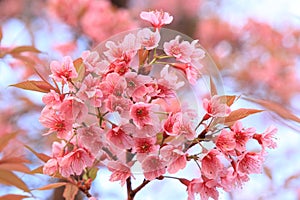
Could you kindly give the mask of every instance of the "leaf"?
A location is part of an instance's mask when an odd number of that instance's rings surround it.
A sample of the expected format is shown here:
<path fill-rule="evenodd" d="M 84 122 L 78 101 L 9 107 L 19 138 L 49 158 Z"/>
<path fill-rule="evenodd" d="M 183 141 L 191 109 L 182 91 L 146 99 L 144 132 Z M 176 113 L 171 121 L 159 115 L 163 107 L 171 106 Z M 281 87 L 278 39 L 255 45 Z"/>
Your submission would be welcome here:
<path fill-rule="evenodd" d="M 27 90 L 36 91 L 44 93 L 47 93 L 51 91 L 49 90 L 56 90 L 53 86 L 48 83 L 44 81 L 25 81 L 20 83 L 9 85 L 11 86 Z"/>
<path fill-rule="evenodd" d="M 0 196 L 0 200 L 21 200 L 25 198 L 29 198 L 29 196 L 22 195 L 12 194 L 6 194 L 8 195 Z"/>
<path fill-rule="evenodd" d="M 67 185 L 67 183 L 65 182 L 60 182 L 56 183 L 52 183 L 42 187 L 41 187 L 33 190 L 48 190 L 53 189 Z"/>
<path fill-rule="evenodd" d="M 15 138 L 18 133 L 19 132 L 14 132 L 12 133 L 3 135 L 2 137 L 1 135 L 0 146 L 0 152 L 2 151 L 4 147 L 8 144 L 11 139 Z"/>
<path fill-rule="evenodd" d="M 82 81 L 85 75 L 85 67 L 83 63 L 83 59 L 81 58 L 79 58 L 73 61 L 73 63 L 75 68 L 78 75 L 78 77 L 74 79 L 71 80 L 75 82 Z"/>
<path fill-rule="evenodd" d="M 43 174 L 43 167 L 45 166 L 42 166 L 44 165 L 40 166 L 34 169 L 29 173 L 33 174 Z"/>
<path fill-rule="evenodd" d="M 215 84 L 213 81 L 212 77 L 210 75 L 210 88 L 211 96 L 217 95 L 218 94 L 217 91 Z"/>
<path fill-rule="evenodd" d="M 29 174 L 30 172 L 29 168 L 25 165 L 20 163 L 4 163 L 2 164 L 1 162 L 0 166 L 0 170 L 15 171 L 17 171 L 27 173 Z"/>
<path fill-rule="evenodd" d="M 88 173 L 88 177 L 92 179 L 92 180 L 96 180 L 95 179 L 97 175 L 98 169 L 97 167 L 92 167 L 94 168 L 89 169 Z"/>
<path fill-rule="evenodd" d="M 2 27 L 0 27 L 0 43 L 2 39 L 3 38 L 3 34 Z"/>
<path fill-rule="evenodd" d="M 23 145 L 29 150 L 36 156 L 41 160 L 44 162 L 47 162 L 50 158 L 51 160 L 51 157 L 43 153 L 39 153 L 37 152 L 27 145 Z"/>
<path fill-rule="evenodd" d="M 139 66 L 142 66 L 145 62 L 145 61 L 147 58 L 149 54 L 149 50 L 143 49 L 139 49 L 138 52 L 139 62 Z"/>
<path fill-rule="evenodd" d="M 249 98 L 244 97 L 244 99 L 258 104 L 271 111 L 272 111 L 284 119 L 287 119 L 300 123 L 300 118 L 295 115 L 289 110 L 283 107 L 282 105 L 275 102 L 265 100 Z"/>
<path fill-rule="evenodd" d="M 5 170 L 0 170 L 0 183 L 11 186 L 14 186 L 20 189 L 21 189 L 26 192 L 30 192 L 30 191 L 26 184 L 18 177 L 13 173 L 9 171 Z"/>
<path fill-rule="evenodd" d="M 63 197 L 65 197 L 65 200 L 74 200 L 76 195 L 78 192 L 78 187 L 70 183 L 67 183 L 67 184 L 63 193 Z"/>
<path fill-rule="evenodd" d="M 263 168 L 264 172 L 269 179 L 272 180 L 273 178 L 271 169 L 265 166 Z"/>
<path fill-rule="evenodd" d="M 13 49 L 8 53 L 13 54 L 19 54 L 23 52 L 30 52 L 37 53 L 41 53 L 41 51 L 37 49 L 33 46 L 27 46 L 23 45 L 25 46 L 19 46 Z"/>
<path fill-rule="evenodd" d="M 248 116 L 256 113 L 262 112 L 264 110 L 252 109 L 240 108 L 240 109 L 232 111 L 229 116 L 225 117 L 224 121 L 226 125 L 232 126 L 235 122 Z"/>
<path fill-rule="evenodd" d="M 233 95 L 223 95 L 225 96 L 220 96 L 220 100 L 222 103 L 226 103 L 229 107 L 234 103 L 237 98 L 237 96 Z"/>

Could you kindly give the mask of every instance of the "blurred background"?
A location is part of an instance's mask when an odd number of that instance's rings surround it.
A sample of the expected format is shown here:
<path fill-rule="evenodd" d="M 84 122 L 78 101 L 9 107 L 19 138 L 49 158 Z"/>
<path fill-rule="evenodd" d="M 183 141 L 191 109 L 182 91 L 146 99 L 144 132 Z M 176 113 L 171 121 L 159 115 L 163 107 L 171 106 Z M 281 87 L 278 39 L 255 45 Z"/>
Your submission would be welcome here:
<path fill-rule="evenodd" d="M 34 92 L 23 91 L 7 86 L 18 82 L 30 79 L 38 79 L 35 69 L 45 77 L 49 76 L 49 64 L 51 60 L 61 58 L 66 55 L 71 55 L 74 59 L 80 56 L 82 51 L 91 49 L 111 36 L 125 30 L 148 26 L 139 20 L 139 12 L 155 9 L 167 11 L 174 16 L 174 21 L 168 28 L 184 33 L 194 39 L 198 39 L 200 43 L 209 53 L 221 73 L 226 94 L 240 95 L 261 100 L 252 102 L 240 100 L 236 106 L 258 107 L 268 110 L 262 114 L 251 116 L 243 121 L 248 127 L 253 126 L 261 133 L 268 125 L 273 124 L 278 127 L 277 142 L 278 148 L 269 152 L 266 158 L 263 174 L 254 175 L 243 188 L 230 193 L 221 192 L 220 199 L 238 200 L 279 199 L 295 200 L 300 199 L 300 118 L 300 78 L 300 0 L 253 0 L 249 1 L 219 0 L 91 0 L 0 0 L 0 139 L 0 164 L 9 158 L 17 158 L 19 166 L 29 166 L 31 171 L 42 165 L 41 161 L 22 146 L 23 142 L 38 152 L 51 153 L 52 136 L 42 136 L 43 129 L 38 120 L 42 108 L 41 95 Z M 187 199 L 185 187 L 171 179 L 157 183 L 151 183 L 138 194 L 137 199 Z M 108 181 L 110 175 L 106 169 L 100 169 L 91 193 L 101 199 L 124 199 L 126 190 L 117 183 Z M 22 167 L 11 172 L 26 184 L 29 189 L 40 187 L 56 180 L 42 175 L 31 175 L 27 169 Z M 61 199 L 62 189 L 47 191 L 32 191 L 33 195 L 38 199 Z M 0 196 L 11 193 L 25 195 L 20 188 L 0 180 Z"/>

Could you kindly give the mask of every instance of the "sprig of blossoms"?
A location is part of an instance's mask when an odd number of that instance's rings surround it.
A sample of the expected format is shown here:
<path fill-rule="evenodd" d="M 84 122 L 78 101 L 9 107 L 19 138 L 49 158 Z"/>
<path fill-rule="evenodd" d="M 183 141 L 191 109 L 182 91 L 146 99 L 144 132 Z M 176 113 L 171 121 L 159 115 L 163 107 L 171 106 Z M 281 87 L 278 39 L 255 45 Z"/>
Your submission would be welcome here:
<path fill-rule="evenodd" d="M 62 62 L 52 61 L 50 65 L 53 80 L 56 86 L 43 97 L 43 101 L 46 105 L 41 113 L 40 122 L 49 129 L 48 134 L 56 132 L 58 138 L 62 141 L 53 143 L 53 151 L 52 156 L 44 166 L 44 173 L 53 176 L 58 174 L 77 185 L 89 197 L 88 189 L 83 189 L 82 185 L 89 184 L 93 178 L 90 172 L 101 164 L 106 165 L 112 173 L 109 181 L 120 181 L 122 185 L 127 184 L 128 199 L 132 199 L 139 190 L 152 180 L 170 178 L 166 173 L 175 174 L 186 167 L 187 162 L 195 162 L 195 166 L 199 168 L 199 175 L 195 175 L 194 179 L 188 180 L 183 177 L 174 177 L 187 186 L 188 199 L 194 199 L 194 194 L 200 194 L 202 199 L 218 199 L 218 188 L 229 191 L 249 180 L 249 174 L 261 172 L 261 168 L 267 148 L 276 148 L 276 143 L 272 140 L 277 129 L 272 127 L 262 134 L 257 134 L 254 128 L 244 128 L 239 120 L 247 115 L 237 115 L 244 110 L 231 111 L 230 106 L 237 97 L 215 95 L 208 99 L 202 99 L 204 115 L 199 114 L 192 104 L 186 107 L 179 105 L 190 99 L 179 100 L 178 94 L 186 89 L 185 85 L 196 85 L 200 81 L 202 66 L 201 60 L 205 57 L 205 52 L 198 44 L 197 39 L 191 42 L 183 40 L 178 36 L 161 44 L 162 32 L 161 26 L 171 23 L 173 17 L 162 11 L 141 12 L 141 18 L 151 23 L 154 29 L 146 28 L 126 35 L 119 41 L 109 41 L 105 43 L 106 51 L 100 52 L 96 50 L 84 52 L 80 58 L 74 61 L 69 57 L 65 57 Z M 132 170 L 134 165 L 140 165 L 145 178 L 144 182 L 136 189 L 132 189 L 130 182 L 134 174 Z M 247 150 L 247 142 L 255 139 L 262 149 L 258 152 Z M 213 143 L 209 148 L 204 144 L 209 141 Z"/>

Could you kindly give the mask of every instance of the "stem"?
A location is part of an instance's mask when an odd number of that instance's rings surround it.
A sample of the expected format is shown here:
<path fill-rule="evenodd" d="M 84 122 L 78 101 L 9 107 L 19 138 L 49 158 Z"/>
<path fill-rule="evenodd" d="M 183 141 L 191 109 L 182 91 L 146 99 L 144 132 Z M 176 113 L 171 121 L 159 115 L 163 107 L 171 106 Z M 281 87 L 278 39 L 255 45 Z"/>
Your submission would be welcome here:
<path fill-rule="evenodd" d="M 134 200 L 134 198 L 137 192 L 138 192 L 143 188 L 149 183 L 150 183 L 150 180 L 148 180 L 144 179 L 142 183 L 136 188 L 133 191 L 131 183 L 131 177 L 129 177 L 126 179 L 127 193 L 127 200 Z"/>

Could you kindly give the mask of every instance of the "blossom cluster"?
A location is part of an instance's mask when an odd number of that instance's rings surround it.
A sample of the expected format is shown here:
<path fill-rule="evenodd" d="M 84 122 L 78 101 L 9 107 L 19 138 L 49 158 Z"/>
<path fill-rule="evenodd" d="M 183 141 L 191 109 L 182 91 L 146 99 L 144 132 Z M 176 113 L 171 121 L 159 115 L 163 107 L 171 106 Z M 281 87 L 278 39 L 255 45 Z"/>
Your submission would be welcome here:
<path fill-rule="evenodd" d="M 133 166 L 141 166 L 141 171 L 147 181 L 166 178 L 165 173 L 174 174 L 185 168 L 189 161 L 195 162 L 200 172 L 198 176 L 192 180 L 188 180 L 183 177 L 177 177 L 179 181 L 187 186 L 188 199 L 194 199 L 194 195 L 199 193 L 202 199 L 214 198 L 218 199 L 218 187 L 228 191 L 248 180 L 251 173 L 260 173 L 266 148 L 276 148 L 276 143 L 272 140 L 277 129 L 272 127 L 262 134 L 257 134 L 254 128 L 244 128 L 238 118 L 232 126 L 221 125 L 221 121 L 230 118 L 230 114 L 234 112 L 230 108 L 231 103 L 226 100 L 226 96 L 214 95 L 210 98 L 201 100 L 203 104 L 204 116 L 200 115 L 188 99 L 181 100 L 178 95 L 185 85 L 196 85 L 201 78 L 201 61 L 205 56 L 205 52 L 199 45 L 197 40 L 187 42 L 178 36 L 168 41 L 161 41 L 161 27 L 172 22 L 173 17 L 162 11 L 141 12 L 141 18 L 150 22 L 153 28 L 146 28 L 126 34 L 120 41 L 109 41 L 105 43 L 106 50 L 102 52 L 96 50 L 84 52 L 80 58 L 75 60 L 68 56 L 61 61 L 52 61 L 50 65 L 51 75 L 56 87 L 43 97 L 43 101 L 46 105 L 41 112 L 40 123 L 50 130 L 45 134 L 56 133 L 60 141 L 54 142 L 52 149 L 52 157 L 48 160 L 43 169 L 45 174 L 52 175 L 59 175 L 76 180 L 90 180 L 89 170 L 105 164 L 111 172 L 110 181 L 120 181 L 123 186 L 134 174 Z M 251 139 L 256 141 L 262 147 L 260 152 L 248 151 L 246 147 L 247 143 Z M 213 146 L 206 144 L 211 141 Z"/>

